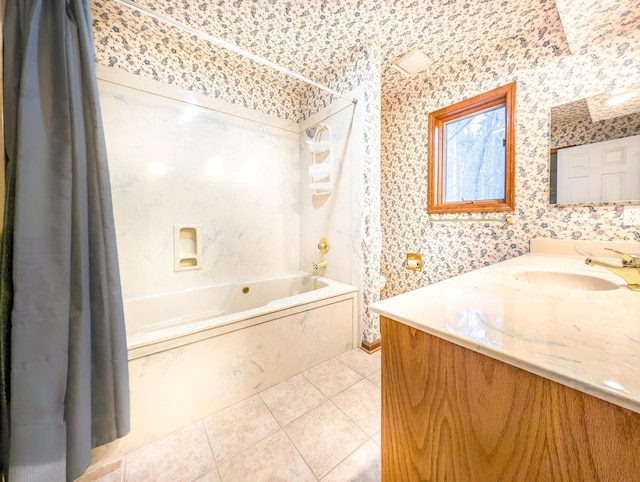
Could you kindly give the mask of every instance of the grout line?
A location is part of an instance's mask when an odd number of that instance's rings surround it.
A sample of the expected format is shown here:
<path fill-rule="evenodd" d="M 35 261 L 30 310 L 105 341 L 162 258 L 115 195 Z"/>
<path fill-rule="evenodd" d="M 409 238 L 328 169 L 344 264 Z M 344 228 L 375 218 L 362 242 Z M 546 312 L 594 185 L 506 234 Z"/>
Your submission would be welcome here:
<path fill-rule="evenodd" d="M 362 447 L 370 438 L 366 431 L 363 429 L 343 411 L 331 400 L 328 401 L 350 421 L 365 435 L 365 440 L 350 452 L 342 459 L 329 469 L 326 473 L 322 474 L 322 476 L 318 478 L 321 479 L 326 476 L 335 469 L 354 453 Z"/>
<path fill-rule="evenodd" d="M 358 350 L 363 353 L 366 357 L 368 357 L 381 356 L 377 354 L 382 352 L 379 350 L 373 353 L 369 354 L 368 354 L 359 348 L 355 348 L 353 349 L 345 352 L 340 355 L 339 354 L 336 358 L 343 356 L 351 351 Z M 364 375 L 362 376 L 367 377 L 371 375 L 376 371 L 382 367 L 378 366 L 371 372 L 368 372 Z M 353 370 L 362 375 L 362 373 L 358 370 L 346 362 L 344 362 L 340 360 L 348 366 Z"/>
<path fill-rule="evenodd" d="M 241 403 L 254 397 L 258 397 L 258 399 L 277 423 L 279 428 L 267 434 L 261 438 L 257 440 L 247 447 L 241 448 L 234 452 L 230 455 L 222 460 L 221 463 L 224 463 L 232 459 L 238 455 L 246 451 L 251 448 L 255 445 L 263 441 L 267 438 L 273 435 L 283 428 L 282 427 L 281 424 L 269 409 L 269 408 L 261 397 L 258 396 L 260 392 L 256 394 L 244 399 L 239 402 L 235 404 L 215 412 L 208 416 L 212 416 L 229 408 L 232 407 L 238 403 Z M 219 470 L 219 465 L 215 457 L 215 453 L 211 445 L 215 463 Z M 211 439 L 209 439 L 209 443 L 212 444 Z M 207 435 L 208 438 L 208 432 Z"/>
<path fill-rule="evenodd" d="M 204 431 L 210 451 L 214 464 L 214 469 L 218 474 L 219 478 L 222 482 L 222 475 L 220 471 L 219 465 L 216 458 L 214 449 L 213 447 L 211 438 L 208 432 L 204 423 L 204 418 L 207 418 L 212 415 L 208 415 L 208 416 L 201 419 L 200 422 Z M 208 473 L 213 472 L 211 471 L 201 475 L 205 475 Z"/>
<path fill-rule="evenodd" d="M 336 396 L 342 393 L 352 387 L 358 383 L 360 383 L 366 377 L 362 377 L 359 373 L 355 372 L 360 378 L 353 383 L 347 387 L 339 391 L 332 395 L 328 395 L 323 392 L 321 388 L 314 384 L 312 380 L 309 379 L 305 376 L 306 379 L 319 391 L 329 400 L 333 399 Z"/>
<path fill-rule="evenodd" d="M 362 448 L 362 447 L 371 439 L 367 438 L 359 445 L 352 451 L 348 454 L 334 466 L 326 472 L 323 476 L 324 478 L 344 462 L 356 452 Z M 373 443 L 377 446 L 374 441 Z"/>
<path fill-rule="evenodd" d="M 262 391 L 257 393 L 256 396 L 257 396 L 259 400 L 266 409 L 276 422 L 281 429 L 282 425 L 275 415 L 271 410 L 265 401 L 265 400 L 259 395 L 265 391 L 265 390 Z"/>
<path fill-rule="evenodd" d="M 279 383 L 283 383 L 299 375 L 300 375 L 311 384 L 314 389 L 317 390 L 324 399 L 321 403 L 307 410 L 288 422 L 284 425 L 282 424 L 269 408 L 264 399 L 260 396 L 265 390 L 257 394 L 262 400 L 265 404 L 274 418 L 275 418 L 278 424 L 284 429 L 284 426 L 289 424 L 312 411 L 328 401 L 329 401 L 329 397 L 327 396 L 309 380 L 301 373 L 300 373 L 287 379 Z"/>
<path fill-rule="evenodd" d="M 283 426 L 281 429 L 285 436 L 289 441 L 310 471 L 316 478 L 317 481 L 320 481 L 321 477 L 318 477 L 313 469 L 309 464 L 309 463 L 300 451 L 298 447 L 291 438 Z"/>
<path fill-rule="evenodd" d="M 347 413 L 343 410 L 342 410 L 338 404 L 334 402 L 334 398 L 335 398 L 349 389 L 365 380 L 372 385 L 375 389 L 381 391 L 380 387 L 366 377 L 362 377 L 359 381 L 354 384 L 341 392 L 333 396 L 330 400 L 336 407 L 343 414 L 370 439 L 373 435 L 369 435 L 366 429 L 362 427 L 362 426 Z M 378 417 L 381 417 L 381 414 L 378 414 Z"/>
<path fill-rule="evenodd" d="M 363 428 L 354 420 L 346 413 L 331 399 L 330 401 L 336 409 L 340 412 L 351 422 L 368 438 L 370 437 L 370 436 L 364 428 Z"/>
<path fill-rule="evenodd" d="M 360 382 L 362 379 L 366 378 L 360 373 L 338 358 L 340 355 L 334 357 L 309 369 L 301 374 L 324 395 L 329 399 L 332 398 L 338 394 L 343 392 L 352 386 Z M 320 387 L 316 385 L 313 381 L 306 376 L 305 373 L 325 363 L 327 363 L 332 360 L 335 360 L 344 366 L 358 375 L 361 378 L 349 386 L 334 394 L 330 396 L 325 394 Z"/>
<path fill-rule="evenodd" d="M 277 434 L 278 431 L 282 430 L 280 427 L 279 429 L 266 435 L 253 443 L 250 445 L 241 449 L 222 461 L 222 463 L 225 463 L 231 460 L 237 456 L 246 452 L 254 448 L 254 446 L 262 442 L 266 439 L 273 436 L 273 435 Z"/>

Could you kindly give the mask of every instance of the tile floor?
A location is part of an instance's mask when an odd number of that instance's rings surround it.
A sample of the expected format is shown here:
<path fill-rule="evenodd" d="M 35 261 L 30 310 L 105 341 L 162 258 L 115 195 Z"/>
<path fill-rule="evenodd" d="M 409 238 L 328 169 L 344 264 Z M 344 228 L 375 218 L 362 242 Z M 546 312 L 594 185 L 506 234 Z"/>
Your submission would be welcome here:
<path fill-rule="evenodd" d="M 381 398 L 380 351 L 371 355 L 355 348 L 347 352 L 172 434 L 130 453 L 118 460 L 87 473 L 75 482 L 168 481 L 174 482 L 307 481 L 380 481 L 380 422 Z"/>

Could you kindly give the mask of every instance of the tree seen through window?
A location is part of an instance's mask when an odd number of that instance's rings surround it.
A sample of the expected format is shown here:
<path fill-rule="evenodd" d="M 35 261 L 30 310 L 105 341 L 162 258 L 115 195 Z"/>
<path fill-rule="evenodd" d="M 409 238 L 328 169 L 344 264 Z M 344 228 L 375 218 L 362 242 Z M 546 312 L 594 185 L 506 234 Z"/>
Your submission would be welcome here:
<path fill-rule="evenodd" d="M 474 200 L 504 199 L 505 143 L 505 106 L 500 106 L 496 108 L 445 124 L 445 164 L 444 203 Z"/>
<path fill-rule="evenodd" d="M 427 210 L 429 214 L 487 212 L 513 211 L 515 206 L 515 103 L 516 83 L 508 84 L 429 113 L 428 162 L 428 203 Z"/>

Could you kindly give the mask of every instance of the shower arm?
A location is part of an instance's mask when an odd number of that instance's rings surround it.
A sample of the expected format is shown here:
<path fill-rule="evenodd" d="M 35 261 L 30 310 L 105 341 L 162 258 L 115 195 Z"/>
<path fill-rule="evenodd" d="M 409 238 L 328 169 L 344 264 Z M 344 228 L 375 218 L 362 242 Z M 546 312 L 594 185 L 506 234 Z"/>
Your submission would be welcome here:
<path fill-rule="evenodd" d="M 289 76 L 318 88 L 331 94 L 348 100 L 355 105 L 357 100 L 316 82 L 270 61 L 241 48 L 231 43 L 208 34 L 186 24 L 180 22 L 170 17 L 148 8 L 130 0 L 113 0 L 116 2 L 163 22 L 196 36 L 213 44 L 243 56 L 260 64 L 269 67 Z"/>

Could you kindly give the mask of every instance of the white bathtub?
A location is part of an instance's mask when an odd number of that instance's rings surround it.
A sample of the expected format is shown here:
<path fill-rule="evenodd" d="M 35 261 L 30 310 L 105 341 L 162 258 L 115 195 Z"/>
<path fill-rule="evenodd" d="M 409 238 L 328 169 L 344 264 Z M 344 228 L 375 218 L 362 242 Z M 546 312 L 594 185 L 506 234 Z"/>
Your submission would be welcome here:
<path fill-rule="evenodd" d="M 287 275 L 125 299 L 125 320 L 127 325 L 131 398 L 131 433 L 111 446 L 107 455 L 110 459 L 134 450 L 321 363 L 357 345 L 357 289 L 349 285 L 302 273 Z"/>
<path fill-rule="evenodd" d="M 272 315 L 277 316 L 282 311 L 323 300 L 330 300 L 336 296 L 355 292 L 356 288 L 336 281 L 302 272 L 298 272 L 271 277 L 213 285 L 204 287 L 129 298 L 124 301 L 124 307 L 129 359 L 176 346 L 209 336 L 263 322 Z"/>

